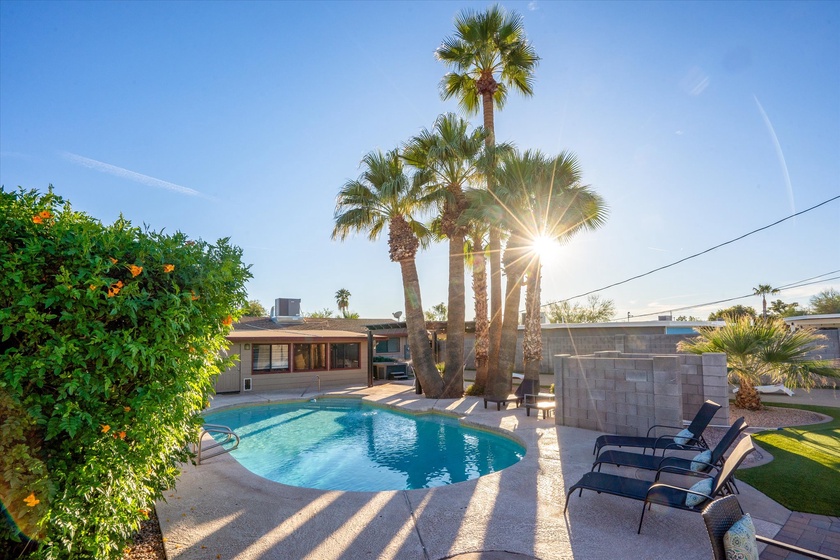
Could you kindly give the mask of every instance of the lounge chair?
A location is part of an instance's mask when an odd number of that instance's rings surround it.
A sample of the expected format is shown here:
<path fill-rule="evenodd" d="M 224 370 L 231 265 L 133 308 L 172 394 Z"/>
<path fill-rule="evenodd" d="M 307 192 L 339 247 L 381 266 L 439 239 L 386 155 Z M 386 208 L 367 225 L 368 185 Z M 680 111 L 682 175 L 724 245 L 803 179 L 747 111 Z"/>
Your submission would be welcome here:
<path fill-rule="evenodd" d="M 592 466 L 592 471 L 597 466 L 600 473 L 602 463 L 632 467 L 647 470 L 658 470 L 667 466 L 696 470 L 700 472 L 708 472 L 713 468 L 718 468 L 724 463 L 724 455 L 734 443 L 740 434 L 748 427 L 746 422 L 742 416 L 735 421 L 715 447 L 711 450 L 705 450 L 701 447 L 694 447 L 692 451 L 709 452 L 709 457 L 706 461 L 696 458 L 688 458 L 671 455 L 661 456 L 609 449 L 601 452 Z"/>
<path fill-rule="evenodd" d="M 506 408 L 509 402 L 515 402 L 517 407 L 521 406 L 526 394 L 535 394 L 539 392 L 539 383 L 534 380 L 523 380 L 516 389 L 515 392 L 504 398 L 483 397 L 484 408 L 487 408 L 487 403 L 489 402 L 497 404 L 497 410 L 500 410 L 502 404 L 504 404 Z"/>
<path fill-rule="evenodd" d="M 596 439 L 594 453 L 597 457 L 601 448 L 606 446 L 627 447 L 640 447 L 644 449 L 651 448 L 655 454 L 657 450 L 689 448 L 697 447 L 708 448 L 707 444 L 701 435 L 721 406 L 713 401 L 707 400 L 701 407 L 690 424 L 686 429 L 691 435 L 684 438 L 684 441 L 675 440 L 679 435 L 683 427 L 662 425 L 654 425 L 649 428 L 646 436 L 601 435 Z M 673 429 L 674 433 L 657 437 L 651 436 L 652 431 L 658 428 Z"/>
<path fill-rule="evenodd" d="M 778 384 L 770 385 L 765 385 L 755 386 L 756 391 L 763 394 L 781 393 L 785 393 L 789 396 L 793 396 L 795 395 L 794 391 L 786 387 L 782 382 Z M 740 387 L 735 387 L 732 391 L 732 393 L 737 393 Z"/>
<path fill-rule="evenodd" d="M 567 493 L 564 515 L 568 507 L 570 495 L 576 490 L 586 489 L 641 501 L 643 505 L 638 531 L 640 533 L 646 508 L 652 503 L 689 511 L 701 512 L 705 505 L 719 495 L 726 492 L 727 487 L 735 471 L 747 455 L 756 450 L 749 435 L 738 443 L 730 457 L 725 461 L 723 466 L 714 477 L 701 473 L 674 467 L 665 467 L 658 471 L 654 482 L 593 471 L 587 473 L 576 483 L 570 487 Z M 688 488 L 658 482 L 662 472 L 679 474 L 711 480 L 710 489 L 699 489 L 695 486 Z M 687 503 L 688 496 L 696 496 L 691 503 Z"/>
<path fill-rule="evenodd" d="M 715 560 L 726 560 L 727 558 L 724 547 L 724 536 L 734 523 L 738 521 L 743 517 L 744 513 L 736 496 L 730 495 L 716 499 L 707 505 L 701 513 L 708 532 Z M 765 537 L 756 534 L 755 540 L 785 550 L 796 553 L 795 556 L 799 557 L 799 555 L 820 560 L 838 560 L 831 556 Z"/>

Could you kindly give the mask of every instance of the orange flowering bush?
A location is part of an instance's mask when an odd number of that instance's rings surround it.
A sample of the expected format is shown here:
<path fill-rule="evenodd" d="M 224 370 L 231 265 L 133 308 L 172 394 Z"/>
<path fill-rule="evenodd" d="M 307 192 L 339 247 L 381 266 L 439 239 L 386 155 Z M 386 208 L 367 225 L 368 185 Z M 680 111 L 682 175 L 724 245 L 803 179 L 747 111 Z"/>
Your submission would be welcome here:
<path fill-rule="evenodd" d="M 37 559 L 81 558 L 117 559 L 147 511 L 177 479 L 177 465 L 189 459 L 186 445 L 196 437 L 201 422 L 199 414 L 212 391 L 214 377 L 230 364 L 220 351 L 227 346 L 225 322 L 236 317 L 246 301 L 244 285 L 250 274 L 241 261 L 241 251 L 224 239 L 212 244 L 200 240 L 189 246 L 184 234 L 167 235 L 135 227 L 122 218 L 109 226 L 74 210 L 51 190 L 45 194 L 21 189 L 9 192 L 0 187 L 0 413 L 3 429 L 0 448 L 0 500 L 12 523 L 0 523 L 0 550 Z"/>

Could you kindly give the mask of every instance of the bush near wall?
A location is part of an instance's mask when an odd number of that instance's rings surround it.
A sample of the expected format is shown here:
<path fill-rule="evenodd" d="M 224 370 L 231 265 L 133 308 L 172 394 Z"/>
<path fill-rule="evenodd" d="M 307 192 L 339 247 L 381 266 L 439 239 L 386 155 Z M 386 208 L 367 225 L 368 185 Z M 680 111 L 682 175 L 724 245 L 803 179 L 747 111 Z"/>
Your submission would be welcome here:
<path fill-rule="evenodd" d="M 188 442 L 194 441 L 201 423 L 199 412 L 205 407 L 216 375 L 230 364 L 220 356 L 235 313 L 247 304 L 244 285 L 250 274 L 241 261 L 241 250 L 223 239 L 214 244 L 190 240 L 182 233 L 167 235 L 134 227 L 122 218 L 108 226 L 71 207 L 51 191 L 0 191 L 0 472 L 0 493 L 6 521 L 0 520 L 0 552 L 30 555 L 34 558 L 119 558 L 126 543 L 163 491 L 175 485 L 179 464 L 189 459 Z"/>

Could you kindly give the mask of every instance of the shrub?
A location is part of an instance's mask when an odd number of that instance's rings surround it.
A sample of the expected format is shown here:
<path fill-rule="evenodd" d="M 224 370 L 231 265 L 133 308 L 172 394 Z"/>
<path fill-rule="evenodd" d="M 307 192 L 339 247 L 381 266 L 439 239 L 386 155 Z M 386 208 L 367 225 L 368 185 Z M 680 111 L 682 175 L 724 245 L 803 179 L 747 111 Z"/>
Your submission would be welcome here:
<path fill-rule="evenodd" d="M 34 558 L 119 558 L 126 543 L 164 490 L 175 485 L 179 464 L 189 459 L 188 442 L 195 440 L 215 376 L 229 363 L 220 357 L 233 317 L 247 303 L 243 284 L 251 275 L 241 262 L 241 251 L 223 239 L 214 244 L 189 240 L 182 232 L 171 235 L 136 228 L 121 217 L 109 227 L 75 210 L 52 192 L 8 191 L 0 189 L 0 416 L 3 420 L 0 435 L 0 495 L 10 523 L 0 524 L 0 547 L 8 551 L 14 542 L 33 540 L 28 546 Z"/>

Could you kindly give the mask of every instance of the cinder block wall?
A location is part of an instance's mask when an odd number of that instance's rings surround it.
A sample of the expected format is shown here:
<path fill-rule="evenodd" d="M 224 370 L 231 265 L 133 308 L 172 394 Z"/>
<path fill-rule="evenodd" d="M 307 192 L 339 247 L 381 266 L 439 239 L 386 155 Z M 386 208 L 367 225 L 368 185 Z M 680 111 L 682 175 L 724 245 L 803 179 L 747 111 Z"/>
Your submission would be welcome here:
<path fill-rule="evenodd" d="M 557 355 L 555 361 L 555 388 L 557 399 L 556 424 L 564 425 L 625 435 L 643 436 L 652 425 L 659 424 L 678 426 L 685 420 L 691 420 L 705 400 L 711 399 L 723 406 L 712 423 L 728 425 L 728 403 L 725 354 L 679 355 L 628 354 L 615 351 L 604 351 L 585 356 Z"/>

